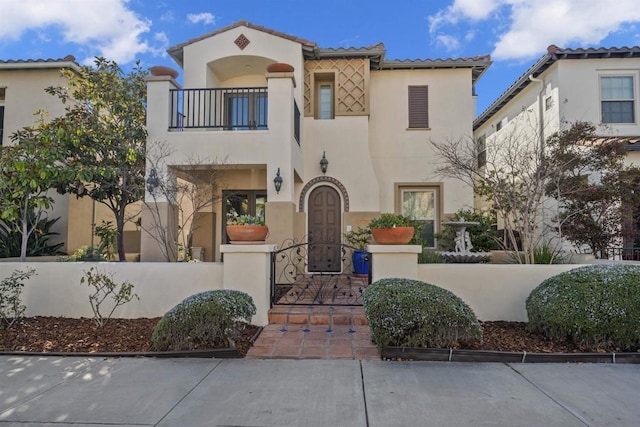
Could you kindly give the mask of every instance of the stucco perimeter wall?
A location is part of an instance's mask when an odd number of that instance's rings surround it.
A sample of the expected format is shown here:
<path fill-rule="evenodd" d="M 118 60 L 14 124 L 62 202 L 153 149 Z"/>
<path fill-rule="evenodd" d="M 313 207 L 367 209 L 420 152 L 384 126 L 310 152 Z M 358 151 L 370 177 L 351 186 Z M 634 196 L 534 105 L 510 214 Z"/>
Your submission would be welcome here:
<path fill-rule="evenodd" d="M 497 320 L 526 322 L 528 320 L 525 305 L 526 300 L 532 290 L 546 279 L 558 274 L 582 266 L 573 264 L 545 265 L 503 265 L 481 264 L 422 264 L 417 266 L 419 280 L 447 289 L 459 297 L 473 309 L 479 320 L 486 321 L 493 321 Z"/>
<path fill-rule="evenodd" d="M 80 280 L 91 267 L 95 267 L 101 272 L 113 275 L 113 280 L 119 284 L 127 280 L 134 285 L 134 292 L 138 294 L 140 300 L 134 300 L 116 309 L 113 318 L 133 318 L 162 316 L 172 307 L 190 295 L 207 290 L 222 289 L 223 265 L 219 263 L 56 263 L 17 262 L 13 263 L 0 263 L 0 279 L 7 277 L 15 270 L 35 269 L 37 274 L 27 281 L 23 289 L 22 300 L 27 309 L 26 316 L 62 316 L 72 318 L 93 317 L 88 297 L 91 289 L 86 283 L 81 285 Z M 100 312 L 109 313 L 106 308 Z"/>

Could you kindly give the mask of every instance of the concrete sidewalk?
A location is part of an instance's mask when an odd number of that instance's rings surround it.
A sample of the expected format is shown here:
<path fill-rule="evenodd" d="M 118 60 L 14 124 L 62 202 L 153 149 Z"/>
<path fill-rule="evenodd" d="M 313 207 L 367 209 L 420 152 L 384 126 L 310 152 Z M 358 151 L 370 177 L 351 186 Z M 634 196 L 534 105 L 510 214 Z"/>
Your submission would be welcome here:
<path fill-rule="evenodd" d="M 0 360 L 0 425 L 111 426 L 153 425 L 164 426 L 327 426 L 546 426 L 640 426 L 640 365 L 584 364 L 490 364 L 431 362 L 401 362 L 338 360 L 250 360 L 110 358 L 106 359 L 2 356 Z"/>

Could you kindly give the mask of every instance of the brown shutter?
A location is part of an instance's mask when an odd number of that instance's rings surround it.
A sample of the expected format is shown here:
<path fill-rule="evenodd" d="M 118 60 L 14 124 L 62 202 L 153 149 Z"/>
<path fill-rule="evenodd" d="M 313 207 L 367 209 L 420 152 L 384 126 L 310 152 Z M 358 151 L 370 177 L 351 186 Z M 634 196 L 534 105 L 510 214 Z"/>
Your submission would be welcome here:
<path fill-rule="evenodd" d="M 409 86 L 408 98 L 409 116 L 409 128 L 429 128 L 428 111 L 428 86 Z"/>

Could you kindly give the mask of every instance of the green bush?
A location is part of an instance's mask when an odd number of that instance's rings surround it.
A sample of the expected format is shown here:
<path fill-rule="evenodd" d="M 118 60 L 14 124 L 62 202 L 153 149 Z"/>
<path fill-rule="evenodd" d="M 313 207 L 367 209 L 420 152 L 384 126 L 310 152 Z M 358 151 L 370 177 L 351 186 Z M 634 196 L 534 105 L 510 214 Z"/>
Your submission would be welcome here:
<path fill-rule="evenodd" d="M 571 270 L 549 278 L 532 291 L 526 302 L 530 330 L 537 331 L 554 340 L 571 342 L 590 350 L 617 348 L 625 350 L 638 348 L 640 344 L 640 266 L 634 265 L 610 264 L 608 265 L 592 265 Z"/>
<path fill-rule="evenodd" d="M 445 262 L 444 258 L 436 251 L 427 249 L 423 249 L 421 253 L 418 254 L 418 264 L 424 264 L 443 263 Z"/>
<path fill-rule="evenodd" d="M 239 291 L 229 290 L 214 290 L 200 293 L 190 296 L 174 307 L 162 317 L 154 329 L 152 336 L 153 348 L 158 351 L 187 350 L 202 348 L 234 347 L 234 340 L 256 312 L 256 308 L 251 297 L 247 294 Z"/>
<path fill-rule="evenodd" d="M 370 325 L 373 337 L 379 348 L 386 346 L 441 348 L 455 347 L 459 342 L 470 342 L 482 339 L 482 330 L 472 309 L 459 298 L 449 291 L 427 283 L 415 280 L 394 278 L 380 280 L 368 286 L 363 293 L 364 309 Z"/>
<path fill-rule="evenodd" d="M 134 285 L 127 281 L 119 284 L 113 281 L 114 274 L 100 272 L 97 268 L 91 267 L 80 280 L 81 284 L 87 283 L 88 286 L 92 288 L 89 298 L 92 310 L 94 314 L 93 320 L 98 327 L 103 327 L 113 314 L 118 307 L 127 303 L 135 298 L 139 300 L 138 294 L 133 293 Z M 104 308 L 103 304 L 108 298 L 112 300 L 110 312 L 102 312 L 100 308 Z"/>
<path fill-rule="evenodd" d="M 32 257 L 52 255 L 58 255 L 64 243 L 51 243 L 49 239 L 60 234 L 51 230 L 60 217 L 52 219 L 44 218 L 37 220 L 35 213 L 32 210 L 28 215 L 28 225 L 30 229 L 33 228 L 34 232 L 30 234 L 27 240 L 27 256 Z M 21 227 L 23 223 L 19 220 L 12 221 L 0 220 L 0 258 L 20 257 L 22 237 Z"/>
<path fill-rule="evenodd" d="M 71 255 L 58 257 L 58 261 L 63 262 L 95 262 L 106 261 L 105 257 L 101 253 L 99 248 L 97 248 L 90 246 L 83 246 L 78 249 Z"/>
<path fill-rule="evenodd" d="M 35 269 L 27 269 L 27 271 L 15 270 L 9 277 L 5 278 L 0 281 L 0 329 L 4 329 L 4 327 L 11 327 L 17 320 L 21 318 L 26 310 L 26 306 L 22 304 L 21 295 L 25 280 L 29 280 L 35 273 Z"/>

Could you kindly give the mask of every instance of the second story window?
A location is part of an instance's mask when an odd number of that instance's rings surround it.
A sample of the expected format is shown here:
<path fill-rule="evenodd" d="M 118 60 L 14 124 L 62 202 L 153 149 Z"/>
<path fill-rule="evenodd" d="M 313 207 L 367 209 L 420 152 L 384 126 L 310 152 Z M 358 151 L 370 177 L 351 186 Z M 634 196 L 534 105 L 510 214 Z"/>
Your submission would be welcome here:
<path fill-rule="evenodd" d="M 428 92 L 428 86 L 408 86 L 408 127 L 412 128 L 422 129 L 429 128 Z"/>
<path fill-rule="evenodd" d="M 602 123 L 620 124 L 627 123 L 635 123 L 635 101 L 634 80 L 632 76 L 600 76 L 601 117 Z"/>
<path fill-rule="evenodd" d="M 247 91 L 241 92 L 231 92 L 227 94 L 227 127 L 234 130 L 261 129 L 267 129 L 267 93 L 259 91 Z"/>
<path fill-rule="evenodd" d="M 315 76 L 315 86 L 316 108 L 315 119 L 326 120 L 334 119 L 335 115 L 334 102 L 335 94 L 334 96 L 335 78 L 333 73 L 317 73 Z"/>

